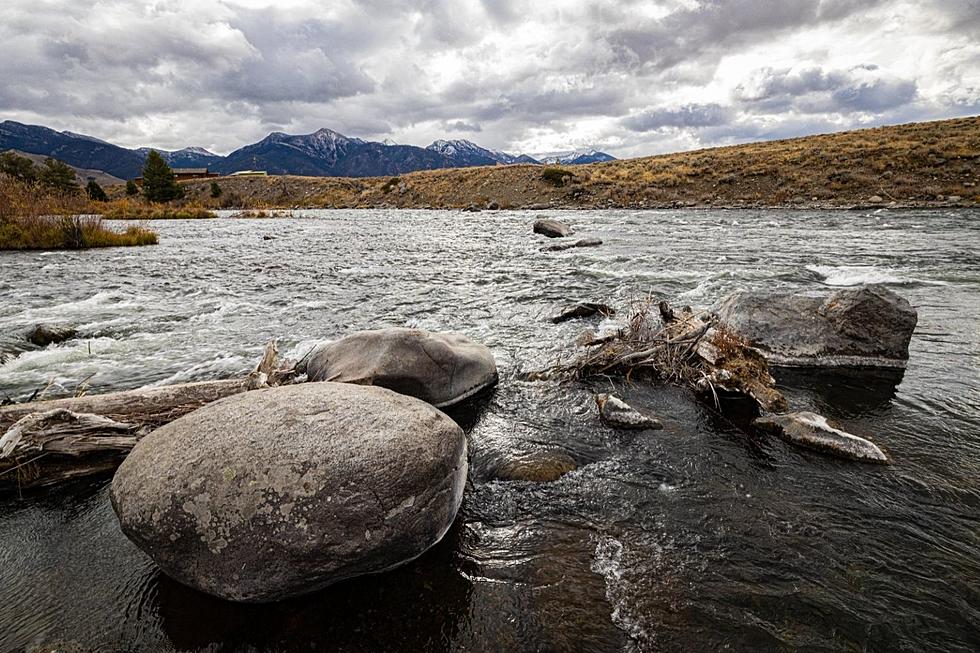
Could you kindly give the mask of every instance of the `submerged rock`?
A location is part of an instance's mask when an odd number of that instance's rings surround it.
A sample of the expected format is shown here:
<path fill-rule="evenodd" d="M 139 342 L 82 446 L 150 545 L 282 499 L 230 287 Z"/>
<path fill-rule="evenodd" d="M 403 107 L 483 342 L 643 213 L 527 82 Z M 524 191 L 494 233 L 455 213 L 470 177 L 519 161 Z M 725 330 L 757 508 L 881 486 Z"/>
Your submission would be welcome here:
<path fill-rule="evenodd" d="M 761 352 L 771 364 L 786 366 L 851 366 L 904 368 L 907 364 L 909 343 L 917 322 L 917 313 L 905 299 L 880 284 L 839 290 L 826 296 L 748 292 L 738 292 L 724 299 L 716 311 L 720 318 Z"/>
<path fill-rule="evenodd" d="M 610 394 L 599 394 L 595 398 L 599 411 L 600 418 L 606 423 L 616 428 L 642 430 L 663 428 L 663 424 L 658 420 L 642 413 L 620 399 Z"/>
<path fill-rule="evenodd" d="M 39 347 L 46 347 L 51 344 L 57 344 L 66 341 L 75 337 L 78 332 L 72 327 L 41 324 L 37 324 L 27 335 L 28 341 Z"/>
<path fill-rule="evenodd" d="M 544 252 L 557 251 L 564 251 L 569 249 L 578 248 L 594 247 L 602 245 L 603 241 L 599 239 L 592 238 L 590 239 L 583 239 L 570 243 L 559 244 L 542 247 L 540 251 Z"/>
<path fill-rule="evenodd" d="M 383 571 L 413 559 L 440 540 L 453 521 L 460 505 L 467 472 L 467 448 L 464 433 L 449 417 L 424 402 L 380 388 L 331 383 L 309 383 L 253 391 L 220 400 L 176 420 L 145 437 L 122 464 L 111 483 L 111 501 L 124 533 L 171 577 L 194 588 L 229 600 L 255 602 L 274 601 L 313 591 L 352 576 Z"/>
<path fill-rule="evenodd" d="M 567 237 L 573 233 L 570 227 L 559 221 L 552 219 L 545 218 L 535 221 L 533 228 L 534 233 L 540 234 L 550 238 L 554 238 Z"/>
<path fill-rule="evenodd" d="M 438 407 L 450 406 L 495 385 L 499 379 L 493 354 L 488 348 L 462 335 L 451 333 L 434 333 L 415 329 L 391 328 L 358 332 L 334 342 L 317 347 L 300 366 L 299 372 L 305 371 L 310 381 L 331 381 L 384 387 L 399 393 L 419 398 Z"/>
<path fill-rule="evenodd" d="M 556 480 L 565 474 L 576 469 L 578 465 L 571 456 L 559 451 L 539 451 L 502 462 L 496 468 L 495 475 L 499 480 L 512 481 L 551 482 Z"/>
<path fill-rule="evenodd" d="M 565 308 L 558 314 L 551 318 L 551 322 L 556 324 L 575 319 L 590 317 L 597 315 L 608 316 L 614 315 L 616 311 L 607 305 L 601 303 L 589 302 L 580 302 L 571 306 Z"/>
<path fill-rule="evenodd" d="M 890 463 L 887 455 L 871 441 L 845 432 L 833 425 L 823 416 L 809 411 L 758 418 L 752 423 L 764 430 L 774 433 L 792 443 L 828 454 L 859 461 L 883 464 Z"/>

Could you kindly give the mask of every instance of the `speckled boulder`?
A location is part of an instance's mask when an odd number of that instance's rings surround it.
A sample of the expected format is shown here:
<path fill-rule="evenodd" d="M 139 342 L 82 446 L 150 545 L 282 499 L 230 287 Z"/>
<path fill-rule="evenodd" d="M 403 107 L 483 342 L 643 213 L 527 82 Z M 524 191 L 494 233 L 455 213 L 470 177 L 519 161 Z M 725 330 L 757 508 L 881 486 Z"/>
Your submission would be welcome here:
<path fill-rule="evenodd" d="M 124 533 L 175 580 L 210 594 L 234 601 L 267 602 L 307 593 L 353 576 L 383 571 L 413 559 L 440 540 L 453 522 L 461 501 L 467 470 L 466 439 L 454 421 L 427 403 L 382 388 L 330 383 L 310 383 L 247 392 L 210 404 L 151 433 L 139 443 L 117 471 L 111 486 L 111 500 Z"/>
<path fill-rule="evenodd" d="M 489 348 L 457 333 L 442 333 L 406 328 L 389 328 L 357 332 L 339 340 L 317 347 L 300 366 L 300 371 L 306 373 L 311 381 L 327 381 L 380 386 L 420 399 L 440 408 L 458 403 L 495 385 L 499 379 L 494 358 Z"/>

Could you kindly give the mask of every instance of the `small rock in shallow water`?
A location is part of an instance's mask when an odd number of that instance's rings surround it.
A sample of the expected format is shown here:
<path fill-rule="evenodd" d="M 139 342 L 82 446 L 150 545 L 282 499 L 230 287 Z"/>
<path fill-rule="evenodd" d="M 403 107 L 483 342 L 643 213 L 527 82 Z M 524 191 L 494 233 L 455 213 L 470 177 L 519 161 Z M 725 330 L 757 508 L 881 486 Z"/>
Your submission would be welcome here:
<path fill-rule="evenodd" d="M 573 233 L 570 227 L 559 221 L 546 218 L 537 220 L 533 226 L 534 233 L 540 234 L 550 238 L 554 238 L 567 237 Z"/>
<path fill-rule="evenodd" d="M 564 309 L 558 314 L 552 317 L 551 321 L 556 324 L 574 319 L 590 317 L 598 314 L 604 316 L 610 316 L 615 314 L 615 310 L 605 304 L 590 302 L 581 302 Z"/>
<path fill-rule="evenodd" d="M 559 251 L 564 251 L 569 249 L 578 248 L 594 247 L 602 245 L 603 241 L 601 239 L 582 239 L 571 243 L 559 244 L 542 247 L 540 251 L 544 252 Z"/>
<path fill-rule="evenodd" d="M 42 324 L 38 324 L 30 332 L 27 338 L 30 342 L 39 347 L 45 347 L 49 345 L 64 342 L 76 336 L 76 330 L 70 327 L 58 326 Z"/>
<path fill-rule="evenodd" d="M 567 454 L 557 451 L 540 451 L 499 463 L 495 471 L 498 480 L 513 481 L 550 482 L 577 468 L 577 464 L 573 458 Z"/>
<path fill-rule="evenodd" d="M 601 419 L 609 425 L 617 428 L 642 430 L 647 429 L 663 429 L 663 424 L 658 420 L 643 414 L 615 396 L 607 394 L 600 394 L 595 397 Z"/>
<path fill-rule="evenodd" d="M 753 423 L 764 430 L 774 433 L 792 443 L 826 453 L 854 460 L 883 464 L 889 464 L 889 458 L 879 447 L 869 440 L 844 432 L 833 425 L 823 416 L 809 411 L 758 418 Z"/>

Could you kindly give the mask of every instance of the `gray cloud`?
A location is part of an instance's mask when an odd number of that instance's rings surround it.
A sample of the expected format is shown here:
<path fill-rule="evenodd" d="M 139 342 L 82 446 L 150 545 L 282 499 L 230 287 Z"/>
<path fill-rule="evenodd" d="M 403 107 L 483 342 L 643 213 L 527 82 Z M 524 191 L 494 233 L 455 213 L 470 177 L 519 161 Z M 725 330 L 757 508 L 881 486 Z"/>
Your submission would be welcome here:
<path fill-rule="evenodd" d="M 478 124 L 465 122 L 461 120 L 450 122 L 444 124 L 444 129 L 449 132 L 472 132 L 477 133 L 482 131 L 482 127 Z"/>
<path fill-rule="evenodd" d="M 731 119 L 731 109 L 718 104 L 691 104 L 676 108 L 656 108 L 625 118 L 622 122 L 625 127 L 633 131 L 642 132 L 650 131 L 666 127 L 704 127 L 725 124 Z"/>
<path fill-rule="evenodd" d="M 737 86 L 733 95 L 747 106 L 772 112 L 792 110 L 802 113 L 830 113 L 844 111 L 855 111 L 879 113 L 908 104 L 916 98 L 917 86 L 914 80 L 888 78 L 880 75 L 879 67 L 874 65 L 862 65 L 846 71 L 838 70 L 826 71 L 817 67 L 795 71 L 766 68 L 758 71 L 749 84 Z"/>

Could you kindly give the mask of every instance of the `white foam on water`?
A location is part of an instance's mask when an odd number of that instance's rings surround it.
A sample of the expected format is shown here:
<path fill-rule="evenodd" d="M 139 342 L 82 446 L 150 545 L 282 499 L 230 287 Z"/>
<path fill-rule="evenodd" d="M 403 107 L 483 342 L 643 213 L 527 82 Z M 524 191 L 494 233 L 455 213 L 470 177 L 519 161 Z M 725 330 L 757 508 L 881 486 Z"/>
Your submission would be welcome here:
<path fill-rule="evenodd" d="M 812 265 L 805 268 L 818 275 L 826 285 L 835 286 L 855 286 L 869 284 L 902 284 L 908 282 L 891 271 L 877 268 L 873 266 L 826 266 Z"/>
<path fill-rule="evenodd" d="M 613 609 L 610 617 L 614 624 L 628 634 L 635 644 L 648 645 L 652 643 L 652 633 L 644 626 L 642 616 L 633 614 L 628 600 L 631 589 L 629 581 L 626 577 L 629 568 L 628 562 L 624 562 L 624 544 L 612 536 L 594 536 L 595 549 L 590 568 L 593 572 L 603 577 L 606 587 L 606 597 Z"/>
<path fill-rule="evenodd" d="M 222 355 L 196 364 L 172 374 L 166 378 L 151 384 L 151 386 L 161 386 L 239 376 L 243 376 L 243 372 L 254 366 L 255 361 L 240 355 Z"/>

